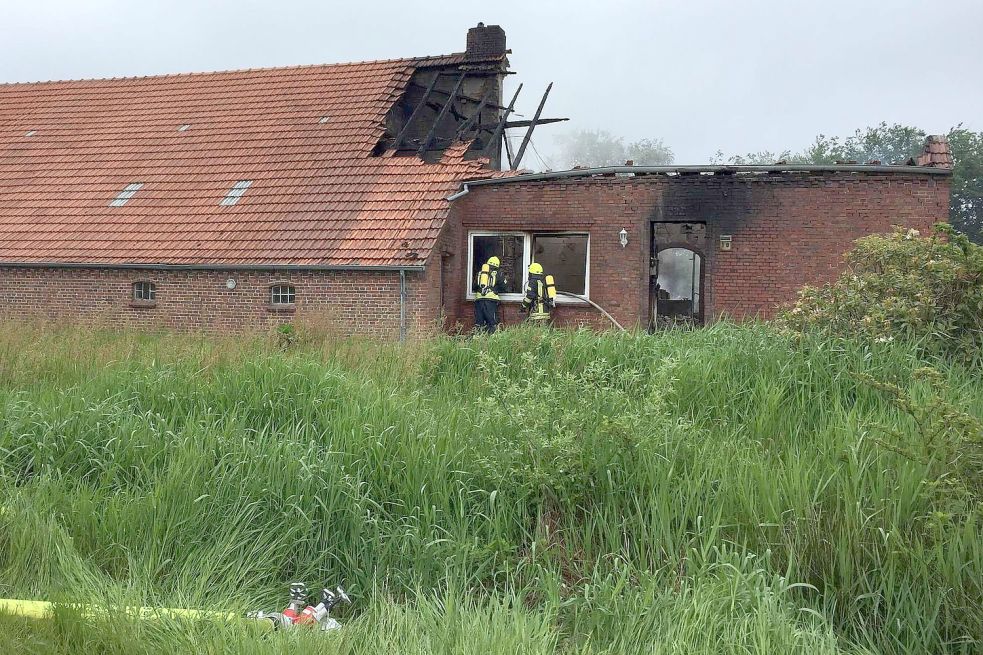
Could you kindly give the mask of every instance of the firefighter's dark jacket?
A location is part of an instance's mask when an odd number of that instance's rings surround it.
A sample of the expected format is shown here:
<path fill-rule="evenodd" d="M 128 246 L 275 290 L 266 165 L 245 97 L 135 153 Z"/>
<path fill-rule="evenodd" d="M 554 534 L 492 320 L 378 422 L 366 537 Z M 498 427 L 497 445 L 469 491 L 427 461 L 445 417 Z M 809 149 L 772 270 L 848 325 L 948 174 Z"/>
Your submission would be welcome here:
<path fill-rule="evenodd" d="M 553 303 L 549 295 L 547 280 L 545 274 L 529 274 L 522 303 L 523 309 L 530 312 L 530 318 L 534 320 L 549 318 Z"/>
<path fill-rule="evenodd" d="M 496 302 L 500 301 L 499 294 L 507 292 L 506 279 L 500 269 L 491 267 L 487 264 L 484 264 L 479 273 L 475 290 L 475 298 L 478 300 L 491 300 Z"/>

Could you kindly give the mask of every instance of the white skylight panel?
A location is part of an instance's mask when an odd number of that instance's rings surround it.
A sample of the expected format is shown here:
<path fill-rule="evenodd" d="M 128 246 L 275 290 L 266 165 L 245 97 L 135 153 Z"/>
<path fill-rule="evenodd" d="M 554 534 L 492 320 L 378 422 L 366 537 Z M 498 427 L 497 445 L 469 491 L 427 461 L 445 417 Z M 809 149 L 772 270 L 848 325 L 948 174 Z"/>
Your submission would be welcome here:
<path fill-rule="evenodd" d="M 124 188 L 109 204 L 110 207 L 119 207 L 124 206 L 129 199 L 138 191 L 143 187 L 143 183 L 131 183 Z"/>
<path fill-rule="evenodd" d="M 242 180 L 236 182 L 225 197 L 220 203 L 220 205 L 228 206 L 236 204 L 246 191 L 252 185 L 252 180 Z"/>
<path fill-rule="evenodd" d="M 181 132 L 185 132 L 189 130 L 191 126 L 191 124 L 182 124 L 178 126 L 177 131 Z"/>

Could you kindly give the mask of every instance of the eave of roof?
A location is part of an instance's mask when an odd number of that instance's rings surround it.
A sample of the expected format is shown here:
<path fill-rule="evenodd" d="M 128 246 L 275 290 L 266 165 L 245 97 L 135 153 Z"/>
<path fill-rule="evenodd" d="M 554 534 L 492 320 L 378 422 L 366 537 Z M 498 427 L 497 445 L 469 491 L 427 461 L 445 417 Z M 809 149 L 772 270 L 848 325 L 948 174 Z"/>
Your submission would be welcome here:
<path fill-rule="evenodd" d="M 95 269 L 99 270 L 112 269 L 170 271 L 196 270 L 221 271 L 260 271 L 283 272 L 327 272 L 334 271 L 419 272 L 424 270 L 426 264 L 409 265 L 304 265 L 251 263 L 235 264 L 206 264 L 131 263 L 91 262 L 41 261 L 0 261 L 0 267 L 41 269 L 48 268 L 75 269 Z"/>
<path fill-rule="evenodd" d="M 619 176 L 624 177 L 651 175 L 705 174 L 710 175 L 792 173 L 887 173 L 898 174 L 951 175 L 951 170 L 921 166 L 844 164 L 824 165 L 776 164 L 772 165 L 680 165 L 658 166 L 613 166 L 575 169 L 540 173 L 528 173 L 502 177 L 493 177 L 470 180 L 465 183 L 468 187 L 528 182 L 547 181 L 557 179 Z"/>

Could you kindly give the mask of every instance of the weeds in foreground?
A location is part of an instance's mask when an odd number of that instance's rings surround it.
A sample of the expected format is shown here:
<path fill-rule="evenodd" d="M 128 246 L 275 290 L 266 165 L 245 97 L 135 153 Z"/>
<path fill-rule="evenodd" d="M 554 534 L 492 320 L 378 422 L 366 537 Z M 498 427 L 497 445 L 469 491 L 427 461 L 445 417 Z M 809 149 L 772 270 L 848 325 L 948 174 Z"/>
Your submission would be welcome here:
<path fill-rule="evenodd" d="M 0 616 L 0 651 L 88 652 L 497 652 L 972 653 L 983 643 L 981 528 L 978 513 L 947 511 L 927 488 L 972 472 L 965 449 L 949 450 L 983 414 L 983 376 L 968 364 L 926 360 L 922 350 L 895 342 L 869 345 L 807 336 L 791 342 L 763 326 L 722 326 L 656 335 L 521 330 L 470 340 L 442 338 L 403 348 L 357 341 L 315 343 L 297 339 L 286 351 L 263 339 L 242 343 L 101 332 L 4 330 L 0 340 L 0 595 L 74 602 L 249 609 L 276 607 L 289 581 L 343 582 L 358 602 L 345 630 L 328 640 L 294 635 L 259 638 L 230 626 L 96 621 L 66 610 L 44 625 Z M 961 417 L 960 431 L 935 434 L 942 416 Z"/>

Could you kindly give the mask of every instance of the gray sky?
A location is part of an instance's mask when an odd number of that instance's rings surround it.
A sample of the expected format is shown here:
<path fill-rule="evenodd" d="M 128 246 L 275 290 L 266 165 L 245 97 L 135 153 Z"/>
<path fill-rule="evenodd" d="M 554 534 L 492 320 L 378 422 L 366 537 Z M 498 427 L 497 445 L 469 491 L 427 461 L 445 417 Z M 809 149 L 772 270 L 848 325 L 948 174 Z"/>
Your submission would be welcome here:
<path fill-rule="evenodd" d="M 533 142 L 549 162 L 556 150 L 555 134 L 570 128 L 604 128 L 629 140 L 659 136 L 675 150 L 677 163 L 705 163 L 719 148 L 729 155 L 761 150 L 802 149 L 819 133 L 842 135 L 882 120 L 916 125 L 934 134 L 961 122 L 976 130 L 983 129 L 983 37 L 983 0 L 822 0 L 698 1 L 636 0 L 499 0 L 495 2 L 354 0 L 4 0 L 0 27 L 0 81 L 34 81 L 338 62 L 463 51 L 467 28 L 479 22 L 502 25 L 507 32 L 515 81 L 526 83 L 518 110 L 531 115 L 547 82 L 555 82 L 546 114 L 570 117 L 570 123 L 540 128 Z M 526 166 L 540 167 L 534 153 Z"/>

